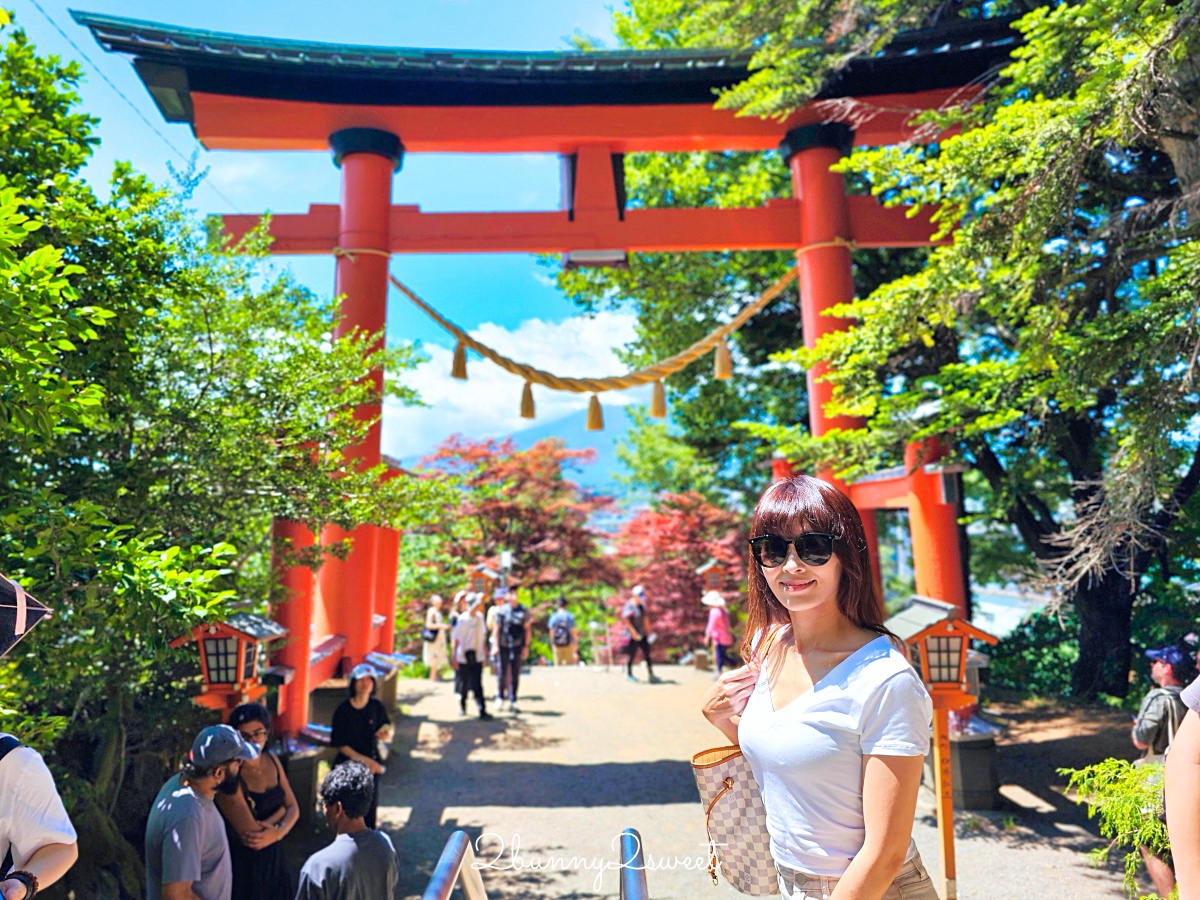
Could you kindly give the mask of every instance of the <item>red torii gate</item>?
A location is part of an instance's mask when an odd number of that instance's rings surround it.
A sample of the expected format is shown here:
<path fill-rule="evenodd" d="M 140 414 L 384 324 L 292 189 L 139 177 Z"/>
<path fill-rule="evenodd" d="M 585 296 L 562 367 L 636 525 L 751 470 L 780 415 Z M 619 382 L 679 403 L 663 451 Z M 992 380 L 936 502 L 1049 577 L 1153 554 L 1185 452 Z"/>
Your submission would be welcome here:
<path fill-rule="evenodd" d="M 941 106 L 1005 62 L 1017 39 L 1004 21 L 959 22 L 900 36 L 883 55 L 852 61 L 811 104 L 778 123 L 713 109 L 713 92 L 746 78 L 748 56 L 720 50 L 549 52 L 442 51 L 337 45 L 237 36 L 73 11 L 106 50 L 127 54 L 166 120 L 187 123 L 208 150 L 331 150 L 342 173 L 341 203 L 310 206 L 307 214 L 273 216 L 270 227 L 275 254 L 329 254 L 337 249 L 374 251 L 337 257 L 336 290 L 343 298 L 338 337 L 355 329 L 382 333 L 386 324 L 388 254 L 480 252 L 591 253 L 595 259 L 626 253 L 796 248 L 805 345 L 850 324 L 822 313 L 854 298 L 850 247 L 919 247 L 932 243 L 929 217 L 881 207 L 870 197 L 846 195 L 842 177 L 829 170 L 853 145 L 891 145 L 918 137 L 909 123 L 916 112 Z M 329 559 L 319 571 L 279 565 L 278 576 L 289 598 L 275 613 L 293 637 L 275 661 L 296 671 L 280 695 L 280 729 L 295 735 L 306 725 L 311 688 L 373 651 L 392 652 L 398 534 L 369 524 L 348 532 L 327 524 L 321 542 L 353 541 L 347 560 Z M 407 152 L 552 152 L 564 156 L 564 209 L 550 212 L 431 213 L 391 204 L 392 179 Z M 764 151 L 778 148 L 791 170 L 794 196 L 751 209 L 626 208 L 622 156 L 629 152 Z M 864 516 L 875 556 L 874 509 L 909 509 L 917 592 L 965 607 L 965 594 L 956 520 L 956 481 L 937 465 L 942 450 L 936 441 L 907 448 L 904 468 L 844 487 Z M 863 423 L 823 411 L 832 391 L 818 367 L 808 373 L 810 420 L 815 435 Z M 376 420 L 365 442 L 349 452 L 366 467 L 380 463 L 379 406 L 363 411 Z M 300 550 L 313 545 L 315 536 L 301 523 L 278 520 L 274 536 Z M 226 216 L 225 229 L 237 239 L 258 223 L 258 216 Z"/>

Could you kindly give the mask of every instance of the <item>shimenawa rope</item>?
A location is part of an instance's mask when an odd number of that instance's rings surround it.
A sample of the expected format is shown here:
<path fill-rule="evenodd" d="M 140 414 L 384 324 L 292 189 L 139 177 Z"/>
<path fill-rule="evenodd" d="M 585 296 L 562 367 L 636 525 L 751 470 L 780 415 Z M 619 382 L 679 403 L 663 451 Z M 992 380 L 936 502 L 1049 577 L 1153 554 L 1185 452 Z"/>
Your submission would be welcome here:
<path fill-rule="evenodd" d="M 441 327 L 457 339 L 452 376 L 465 379 L 465 349 L 470 348 L 508 372 L 524 379 L 526 384 L 522 397 L 521 415 L 532 419 L 534 410 L 530 384 L 538 384 L 554 390 L 594 394 L 589 403 L 588 430 L 600 430 L 603 426 L 599 402 L 595 394 L 612 390 L 621 390 L 649 383 L 655 383 L 650 415 L 661 418 L 666 415 L 661 386 L 662 379 L 681 370 L 716 347 L 716 378 L 729 378 L 732 373 L 731 361 L 725 340 L 782 293 L 798 274 L 794 267 L 778 279 L 732 319 L 682 351 L 653 365 L 619 376 L 584 378 L 561 376 L 512 359 L 471 337 L 466 331 L 447 319 L 392 274 L 388 272 L 388 279 L 397 289 Z M 335 247 L 332 254 L 353 260 L 357 254 L 391 257 L 388 251 L 373 248 L 348 248 Z M 814 243 L 798 249 L 797 254 L 825 247 L 837 246 L 853 249 L 854 243 L 840 237 L 829 241 Z"/>

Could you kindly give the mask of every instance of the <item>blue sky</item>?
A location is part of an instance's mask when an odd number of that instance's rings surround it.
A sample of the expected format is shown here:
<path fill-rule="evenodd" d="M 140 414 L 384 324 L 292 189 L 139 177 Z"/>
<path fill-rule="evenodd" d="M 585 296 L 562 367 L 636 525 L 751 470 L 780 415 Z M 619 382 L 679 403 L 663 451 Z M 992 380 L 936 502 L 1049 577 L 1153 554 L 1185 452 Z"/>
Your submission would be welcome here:
<path fill-rule="evenodd" d="M 610 4 L 594 0 L 343 0 L 336 4 L 296 0 L 210 0 L 206 3 L 139 0 L 37 0 L 38 4 L 86 56 L 86 61 L 29 0 L 9 0 L 18 20 L 41 49 L 84 64 L 83 108 L 100 118 L 101 145 L 86 173 L 101 188 L 117 159 L 125 159 L 158 181 L 169 179 L 168 165 L 199 149 L 199 166 L 209 168 L 208 184 L 200 186 L 193 201 L 199 212 L 304 212 L 310 202 L 338 202 L 339 176 L 327 153 L 203 152 L 186 125 L 164 123 L 126 58 L 106 53 L 68 15 L 71 8 L 233 33 L 336 42 L 417 47 L 520 50 L 564 48 L 564 38 L 577 30 L 612 44 Z M 547 270 L 531 256 L 506 254 L 394 256 L 391 271 L 450 318 L 504 352 L 566 375 L 608 375 L 623 371 L 611 349 L 633 338 L 632 317 L 609 313 L 585 319 L 555 290 Z M 410 378 L 431 408 L 385 410 L 384 451 L 405 458 L 429 449 L 454 431 L 478 437 L 503 435 L 530 425 L 517 416 L 522 383 L 482 361 L 473 360 L 468 384 L 448 379 L 452 340 L 394 291 L 389 301 L 389 340 L 421 340 L 432 360 Z M 393 203 L 415 203 L 427 210 L 529 210 L 558 208 L 558 159 L 534 154 L 490 155 L 430 154 L 408 156 L 394 182 Z M 333 263 L 329 258 L 284 258 L 302 282 L 325 295 L 333 292 Z M 580 411 L 588 398 L 537 391 L 538 413 L 542 424 Z M 646 402 L 638 391 L 604 396 L 604 403 Z M 106 84 L 93 65 L 116 87 Z"/>

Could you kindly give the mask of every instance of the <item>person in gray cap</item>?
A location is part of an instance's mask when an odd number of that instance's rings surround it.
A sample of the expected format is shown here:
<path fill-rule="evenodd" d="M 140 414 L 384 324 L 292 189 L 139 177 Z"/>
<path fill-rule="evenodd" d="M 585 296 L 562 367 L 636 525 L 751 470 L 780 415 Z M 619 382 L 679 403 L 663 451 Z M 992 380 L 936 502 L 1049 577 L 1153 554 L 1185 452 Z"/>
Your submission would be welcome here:
<path fill-rule="evenodd" d="M 227 724 L 204 728 L 197 737 L 180 771 L 164 784 L 154 801 L 147 824 L 145 840 L 147 887 L 147 900 L 229 900 L 232 888 L 232 874 L 229 849 L 223 820 L 214 803 L 215 794 L 223 786 L 236 785 L 242 761 L 256 759 L 259 749 Z"/>

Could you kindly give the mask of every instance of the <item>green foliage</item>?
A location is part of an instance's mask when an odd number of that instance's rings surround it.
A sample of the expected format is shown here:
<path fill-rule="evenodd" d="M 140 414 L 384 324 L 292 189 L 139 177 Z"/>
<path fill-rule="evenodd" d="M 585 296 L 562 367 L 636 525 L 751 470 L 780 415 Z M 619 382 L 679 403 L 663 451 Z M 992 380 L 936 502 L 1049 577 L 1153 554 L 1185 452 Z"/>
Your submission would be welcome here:
<path fill-rule="evenodd" d="M 402 527 L 427 519 L 446 502 L 442 484 L 407 478 L 378 483 L 379 470 L 362 471 L 337 449 L 359 443 L 372 423 L 355 412 L 383 399 L 369 372 L 386 367 L 390 393 L 409 403 L 416 398 L 396 380 L 417 360 L 407 346 L 372 352 L 373 335 L 332 342 L 333 300 L 315 296 L 265 263 L 262 230 L 231 254 L 210 247 L 206 231 L 185 206 L 195 179 L 187 173 L 175 192 L 154 185 L 125 164 L 115 166 L 107 199 L 98 197 L 78 174 L 96 142 L 93 119 L 75 110 L 79 68 L 38 56 L 22 32 L 15 31 L 0 52 L 0 568 L 55 610 L 4 664 L 0 724 L 46 752 L 70 805 L 77 803 L 89 827 L 80 834 L 89 861 L 68 877 L 66 888 L 91 897 L 93 870 L 116 866 L 104 879 L 132 897 L 140 891 L 124 860 L 136 860 L 147 790 L 134 773 L 169 770 L 205 718 L 190 702 L 199 684 L 195 647 L 172 650 L 168 643 L 200 622 L 221 618 L 233 608 L 263 608 L 270 594 L 271 523 L 274 516 L 351 525 L 366 521 Z M 319 548 L 307 563 L 344 548 Z"/>
<path fill-rule="evenodd" d="M 618 482 L 651 497 L 664 493 L 680 493 L 691 490 L 711 500 L 718 499 L 717 486 L 718 479 L 713 464 L 701 457 L 695 447 L 672 435 L 667 424 L 650 419 L 645 407 L 626 407 L 633 423 L 626 434 L 626 440 L 618 443 L 616 449 L 617 457 L 629 473 L 616 475 Z"/>
<path fill-rule="evenodd" d="M 999 686 L 1044 697 L 1063 697 L 1070 693 L 1070 679 L 1072 668 L 1078 657 L 1078 622 L 1074 615 L 1067 613 L 1062 618 L 1046 612 L 1036 612 L 1028 618 L 994 647 L 987 650 L 991 658 L 988 670 L 988 684 Z"/>
<path fill-rule="evenodd" d="M 859 150 L 841 167 L 886 203 L 928 207 L 953 243 L 931 251 L 926 265 L 882 281 L 833 314 L 857 320 L 857 328 L 825 335 L 814 349 L 775 353 L 772 362 L 801 369 L 826 361 L 836 393 L 828 413 L 862 417 L 866 426 L 813 440 L 801 421 L 747 415 L 744 433 L 758 448 L 776 447 L 808 468 L 834 468 L 849 478 L 899 463 L 907 442 L 949 435 L 953 455 L 972 464 L 987 485 L 982 559 L 994 569 L 1017 567 L 1035 557 L 1081 617 L 1081 648 L 1072 683 L 1075 694 L 1126 693 L 1133 598 L 1158 555 L 1173 563 L 1187 554 L 1176 530 L 1181 512 L 1200 485 L 1200 444 L 1192 424 L 1200 409 L 1194 349 L 1200 345 L 1200 243 L 1195 212 L 1200 183 L 1192 103 L 1200 83 L 1198 3 L 1161 0 L 1084 0 L 1069 4 L 1013 4 L 1024 40 L 1011 65 L 970 104 L 924 114 L 931 143 Z M 853 54 L 876 50 L 894 33 L 937 15 L 1001 14 L 1008 5 L 918 3 L 751 0 L 634 0 L 616 25 L 622 41 L 643 46 L 715 44 L 752 49 L 759 72 L 721 97 L 721 104 L 754 114 L 778 114 L 802 104 Z"/>
<path fill-rule="evenodd" d="M 1086 803 L 1089 818 L 1098 818 L 1101 834 L 1111 839 L 1111 843 L 1092 852 L 1093 859 L 1104 863 L 1113 849 L 1124 849 L 1125 890 L 1132 896 L 1137 892 L 1136 873 L 1142 864 L 1140 848 L 1144 846 L 1157 856 L 1164 857 L 1169 853 L 1169 840 L 1163 814 L 1162 764 L 1136 765 L 1126 760 L 1108 759 L 1081 769 L 1059 769 L 1059 774 L 1069 775 L 1068 790 L 1075 789 L 1080 802 Z"/>

